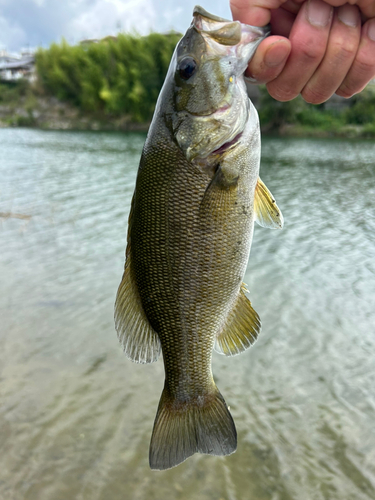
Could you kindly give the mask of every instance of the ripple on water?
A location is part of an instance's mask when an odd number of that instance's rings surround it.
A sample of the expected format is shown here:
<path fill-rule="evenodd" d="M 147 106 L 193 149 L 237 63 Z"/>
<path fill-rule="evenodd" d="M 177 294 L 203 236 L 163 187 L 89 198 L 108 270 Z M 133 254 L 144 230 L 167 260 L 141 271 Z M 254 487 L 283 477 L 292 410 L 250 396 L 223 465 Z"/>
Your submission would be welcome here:
<path fill-rule="evenodd" d="M 374 310 L 375 214 L 375 145 L 369 142 L 279 139 L 263 139 L 262 178 L 274 195 L 285 217 L 285 229 L 279 232 L 256 228 L 246 279 L 252 302 L 262 319 L 263 331 L 253 348 L 235 359 L 214 355 L 213 366 L 216 381 L 232 411 L 238 429 L 238 451 L 227 458 L 196 455 L 177 468 L 158 474 L 148 469 L 149 440 L 163 381 L 163 363 L 145 366 L 130 363 L 121 352 L 113 327 L 113 302 L 123 269 L 127 218 L 144 134 L 78 133 L 4 129 L 0 131 L 0 211 L 32 215 L 30 220 L 0 219 L 0 281 L 2 300 L 0 304 L 0 347 L 2 366 L 0 392 L 0 498 L 42 500 L 74 498 L 78 500 L 133 499 L 256 500 L 320 499 L 365 500 L 375 499 L 375 407 Z"/>

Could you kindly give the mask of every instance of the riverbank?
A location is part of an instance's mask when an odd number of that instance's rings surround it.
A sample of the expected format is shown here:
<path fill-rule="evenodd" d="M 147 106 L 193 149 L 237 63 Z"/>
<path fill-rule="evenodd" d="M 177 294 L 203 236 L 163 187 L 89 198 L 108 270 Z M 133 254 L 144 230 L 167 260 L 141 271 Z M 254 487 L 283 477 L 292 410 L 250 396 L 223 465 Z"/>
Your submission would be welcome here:
<path fill-rule="evenodd" d="M 47 49 L 39 49 L 35 56 L 35 73 L 31 83 L 25 79 L 0 83 L 0 127 L 30 127 L 49 130 L 144 131 L 148 129 L 159 93 L 165 78 L 173 51 L 180 35 L 175 33 L 164 35 L 152 33 L 146 37 L 124 34 L 95 43 L 71 46 L 63 40 L 60 44 L 53 44 Z M 360 93 L 346 100 L 335 95 L 325 103 L 317 106 L 306 103 L 301 96 L 287 102 L 276 101 L 268 93 L 265 86 L 248 84 L 248 93 L 259 114 L 263 134 L 300 137 L 328 137 L 375 138 L 375 84 L 370 84 Z"/>
<path fill-rule="evenodd" d="M 267 130 L 261 132 L 265 135 L 276 135 L 284 137 L 293 137 L 329 138 L 370 139 L 375 138 L 375 124 L 357 125 L 343 125 L 338 128 L 333 128 L 320 129 L 317 127 L 300 125 L 298 124 L 286 124 L 281 127 L 273 134 L 269 134 Z"/>
<path fill-rule="evenodd" d="M 84 113 L 76 107 L 52 97 L 29 95 L 24 97 L 18 102 L 13 102 L 6 104 L 0 102 L 0 128 L 13 127 L 27 127 L 48 130 L 87 130 L 110 131 L 147 131 L 150 122 L 138 123 L 131 121 L 129 116 L 125 115 L 114 117 L 102 115 L 99 113 L 92 114 Z"/>
<path fill-rule="evenodd" d="M 14 109 L 6 106 L 0 106 L 0 128 L 15 127 L 26 127 L 44 130 L 117 131 L 127 132 L 132 131 L 147 132 L 150 123 L 139 123 L 131 122 L 127 116 L 117 117 L 106 117 L 82 115 L 79 110 L 51 98 L 39 100 L 37 106 L 31 110 L 19 106 Z M 334 137 L 349 138 L 375 138 L 375 124 L 357 125 L 344 125 L 338 128 L 330 128 L 322 129 L 318 127 L 295 124 L 285 124 L 276 129 L 270 130 L 267 126 L 261 127 L 263 135 L 290 137 L 301 137 L 324 138 Z"/>
<path fill-rule="evenodd" d="M 129 114 L 112 115 L 103 111 L 86 112 L 70 103 L 48 95 L 39 87 L 20 82 L 15 87 L 0 86 L 0 128 L 9 127 L 27 127 L 48 130 L 127 131 L 148 131 L 150 121 L 135 122 Z M 358 138 L 375 138 L 375 123 L 372 116 L 366 118 L 366 114 L 372 109 L 373 90 L 369 90 L 364 94 L 353 97 L 358 100 L 351 107 L 347 107 L 335 112 L 307 104 L 300 98 L 287 103 L 280 103 L 275 101 L 264 92 L 257 100 L 256 105 L 260 115 L 261 128 L 264 135 L 276 135 L 288 137 L 305 137 L 322 138 L 335 137 Z"/>

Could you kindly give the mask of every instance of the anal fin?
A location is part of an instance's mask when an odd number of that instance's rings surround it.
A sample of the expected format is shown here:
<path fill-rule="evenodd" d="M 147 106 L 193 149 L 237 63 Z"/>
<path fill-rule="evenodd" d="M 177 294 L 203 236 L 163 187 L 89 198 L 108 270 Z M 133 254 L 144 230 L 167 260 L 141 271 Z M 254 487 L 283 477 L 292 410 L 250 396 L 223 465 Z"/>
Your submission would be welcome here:
<path fill-rule="evenodd" d="M 273 229 L 281 229 L 283 226 L 283 216 L 271 193 L 259 177 L 255 188 L 254 209 L 255 219 L 258 224 L 263 227 Z"/>
<path fill-rule="evenodd" d="M 261 328 L 261 324 L 259 316 L 253 308 L 249 300 L 244 293 L 245 285 L 243 284 L 240 290 L 234 305 L 224 326 L 217 336 L 214 349 L 221 354 L 230 356 L 239 354 L 251 346 L 256 340 Z"/>

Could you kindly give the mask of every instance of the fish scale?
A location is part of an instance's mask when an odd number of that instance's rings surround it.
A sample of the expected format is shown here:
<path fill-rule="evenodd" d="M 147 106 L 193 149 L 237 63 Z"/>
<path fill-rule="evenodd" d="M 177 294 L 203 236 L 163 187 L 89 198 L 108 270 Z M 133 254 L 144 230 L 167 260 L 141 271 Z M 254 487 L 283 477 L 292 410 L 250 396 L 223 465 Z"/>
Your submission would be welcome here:
<path fill-rule="evenodd" d="M 191 207 L 199 207 L 199 202 L 203 197 L 208 181 L 207 176 L 197 169 L 193 170 L 177 148 L 169 146 L 166 152 L 166 145 L 163 150 L 166 158 L 170 155 L 174 158 L 169 172 L 162 157 L 162 162 L 158 154 L 155 159 L 145 150 L 146 167 L 142 167 L 142 174 L 148 177 L 148 169 L 159 177 L 151 192 L 147 189 L 137 191 L 137 200 L 141 211 L 135 215 L 130 234 L 131 240 L 139 243 L 134 245 L 134 264 L 140 270 L 136 274 L 141 296 L 142 303 L 150 322 L 158 333 L 162 345 L 167 381 L 172 392 L 180 392 L 175 388 L 174 380 L 179 379 L 177 386 L 184 386 L 183 397 L 187 397 L 192 390 L 184 381 L 191 380 L 194 386 L 205 385 L 210 382 L 210 377 L 202 377 L 202 374 L 210 374 L 210 356 L 206 355 L 213 350 L 208 341 L 203 343 L 203 351 L 194 339 L 207 334 L 198 327 L 196 312 L 200 305 L 198 290 L 204 272 L 196 257 L 200 252 L 199 211 L 192 211 Z M 155 225 L 153 221 L 155 215 L 165 221 L 163 225 Z M 150 265 L 159 271 L 155 275 L 148 270 Z M 162 239 L 166 241 L 163 251 L 158 243 Z M 199 318 L 205 328 L 205 314 Z M 143 236 L 142 240 L 137 237 L 140 231 Z M 152 205 L 147 201 L 152 195 Z M 185 341 L 188 336 L 192 337 L 190 342 Z M 150 208 L 154 214 L 148 215 Z"/>
<path fill-rule="evenodd" d="M 243 76 L 247 63 L 267 31 L 215 17 L 197 6 L 192 24 L 175 50 L 142 153 L 129 221 L 125 271 L 118 291 L 115 308 L 115 322 L 119 337 L 129 358 L 138 362 L 155 362 L 162 349 L 165 370 L 165 383 L 154 424 L 150 447 L 150 468 L 162 470 L 177 465 L 196 452 L 217 455 L 228 455 L 235 451 L 237 444 L 236 428 L 227 406 L 213 379 L 211 365 L 213 347 L 222 354 L 235 355 L 247 349 L 255 341 L 260 330 L 260 320 L 246 296 L 242 281 L 249 256 L 255 219 L 266 227 L 282 227 L 282 216 L 272 196 L 259 178 L 260 138 L 257 112 L 247 97 Z"/>

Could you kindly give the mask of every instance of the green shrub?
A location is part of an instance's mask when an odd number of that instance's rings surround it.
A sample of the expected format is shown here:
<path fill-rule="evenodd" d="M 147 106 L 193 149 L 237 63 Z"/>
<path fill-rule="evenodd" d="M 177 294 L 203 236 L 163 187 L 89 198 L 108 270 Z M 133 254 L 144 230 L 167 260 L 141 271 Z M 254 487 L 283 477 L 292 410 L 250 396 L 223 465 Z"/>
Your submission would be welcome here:
<path fill-rule="evenodd" d="M 262 125 L 270 130 L 276 130 L 286 124 L 295 123 L 299 114 L 305 109 L 306 104 L 300 96 L 288 102 L 281 102 L 274 99 L 270 96 L 265 86 L 260 87 L 261 96 L 259 110 L 260 121 Z"/>
<path fill-rule="evenodd" d="M 85 111 L 117 116 L 127 114 L 132 121 L 146 121 L 151 118 L 157 98 L 164 80 L 175 45 L 179 39 L 179 35 L 164 35 L 153 33 L 145 37 L 125 34 L 121 34 L 115 39 L 108 39 L 86 45 L 71 46 L 63 40 L 61 44 L 54 44 L 47 50 L 39 50 L 36 55 L 36 64 L 39 81 L 50 94 L 72 103 Z"/>
<path fill-rule="evenodd" d="M 30 92 L 30 85 L 27 79 L 21 79 L 14 82 L 0 83 L 0 103 L 9 104 L 15 103 L 19 103 L 20 99 L 27 96 Z"/>
<path fill-rule="evenodd" d="M 344 116 L 345 122 L 349 124 L 356 124 L 360 125 L 367 124 L 375 124 L 375 86 L 369 86 L 360 93 L 356 95 L 351 98 L 351 106 L 345 111 Z"/>

